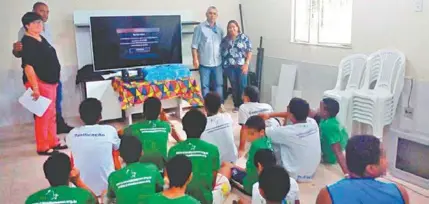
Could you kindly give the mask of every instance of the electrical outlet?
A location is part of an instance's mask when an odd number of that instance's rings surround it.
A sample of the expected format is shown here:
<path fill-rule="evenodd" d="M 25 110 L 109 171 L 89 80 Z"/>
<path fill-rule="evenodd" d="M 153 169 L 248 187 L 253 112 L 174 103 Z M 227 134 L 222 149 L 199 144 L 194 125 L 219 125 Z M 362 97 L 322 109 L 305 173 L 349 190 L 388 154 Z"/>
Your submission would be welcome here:
<path fill-rule="evenodd" d="M 405 110 L 404 113 L 404 115 L 406 118 L 413 119 L 414 108 L 410 107 L 407 107 L 403 110 Z"/>

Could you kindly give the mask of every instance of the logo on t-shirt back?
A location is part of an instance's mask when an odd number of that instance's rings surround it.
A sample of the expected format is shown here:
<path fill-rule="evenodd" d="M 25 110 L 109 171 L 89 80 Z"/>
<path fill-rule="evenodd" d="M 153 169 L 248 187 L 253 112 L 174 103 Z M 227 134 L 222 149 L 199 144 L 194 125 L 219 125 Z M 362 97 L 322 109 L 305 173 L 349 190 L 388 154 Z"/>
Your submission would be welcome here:
<path fill-rule="evenodd" d="M 73 135 L 76 137 L 103 137 L 106 135 L 103 133 L 77 133 Z"/>

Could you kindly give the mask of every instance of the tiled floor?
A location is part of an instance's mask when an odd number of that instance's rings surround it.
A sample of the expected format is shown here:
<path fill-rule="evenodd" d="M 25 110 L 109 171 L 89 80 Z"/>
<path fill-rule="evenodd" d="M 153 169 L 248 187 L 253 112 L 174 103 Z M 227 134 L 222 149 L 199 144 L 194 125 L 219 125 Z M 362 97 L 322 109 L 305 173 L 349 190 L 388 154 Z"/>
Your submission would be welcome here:
<path fill-rule="evenodd" d="M 35 150 L 35 144 L 33 134 L 33 127 L 31 123 L 30 124 L 13 126 L 0 128 L 0 203 L 11 204 L 16 204 L 23 203 L 28 195 L 49 185 L 45 179 L 43 174 L 42 165 L 46 157 L 36 155 Z M 300 188 L 300 195 L 301 203 L 306 204 L 315 203 L 318 191 L 327 184 L 333 183 L 341 178 L 342 173 L 338 166 L 332 166 L 320 165 L 318 169 L 314 180 L 310 183 L 305 183 L 299 184 Z M 408 192 L 412 203 L 419 204 L 424 204 L 429 203 L 429 191 L 390 177 L 386 176 L 387 179 L 400 183 L 408 188 Z M 232 200 L 238 199 L 238 194 L 231 194 L 226 203 L 232 203 Z M 173 118 L 173 123 L 179 131 L 181 129 L 181 123 L 177 120 Z M 235 126 L 236 143 L 238 144 L 239 125 Z M 125 124 L 117 122 L 111 124 L 120 129 Z M 69 120 L 71 124 L 76 125 L 80 123 L 77 119 Z M 174 145 L 174 140 L 171 137 L 169 146 Z M 237 114 L 232 113 L 234 120 L 237 121 Z M 231 105 L 227 105 L 227 110 L 231 110 Z M 180 132 L 181 136 L 185 136 L 183 132 Z"/>

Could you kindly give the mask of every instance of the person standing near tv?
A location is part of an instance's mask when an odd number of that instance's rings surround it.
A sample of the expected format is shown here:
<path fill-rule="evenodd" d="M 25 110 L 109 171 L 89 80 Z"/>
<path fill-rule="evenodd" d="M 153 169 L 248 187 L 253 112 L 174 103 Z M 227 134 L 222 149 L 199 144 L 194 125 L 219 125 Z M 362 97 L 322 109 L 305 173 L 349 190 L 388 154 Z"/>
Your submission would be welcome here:
<path fill-rule="evenodd" d="M 218 15 L 218 11 L 216 7 L 212 6 L 207 9 L 206 16 L 207 20 L 198 25 L 194 30 L 194 33 L 191 48 L 192 48 L 193 64 L 194 68 L 199 70 L 202 87 L 202 91 L 203 97 L 210 91 L 210 81 L 212 74 L 215 81 L 216 87 L 216 91 L 221 98 L 223 104 L 223 70 L 221 65 L 222 61 L 220 50 L 220 45 L 222 40 L 224 36 L 224 32 L 221 27 L 218 26 L 216 22 Z"/>
<path fill-rule="evenodd" d="M 33 100 L 37 100 L 41 96 L 45 97 L 55 102 L 58 83 L 59 82 L 61 66 L 57 56 L 56 51 L 41 34 L 43 30 L 43 21 L 41 16 L 34 12 L 27 12 L 22 18 L 22 24 L 25 28 L 26 31 L 22 41 L 23 48 L 21 52 L 21 56 L 23 72 L 23 78 L 24 84 L 27 89 L 31 88 Z M 35 133 L 37 152 L 40 155 L 50 155 L 54 153 L 54 150 L 65 149 L 68 147 L 64 145 L 61 145 L 57 136 L 57 133 L 55 121 L 56 113 L 55 103 L 51 102 L 45 112 L 41 117 L 37 116 L 35 118 Z"/>
<path fill-rule="evenodd" d="M 42 19 L 43 23 L 43 29 L 40 34 L 45 38 L 47 42 L 51 45 L 53 44 L 52 36 L 48 24 L 46 23 L 48 19 L 49 15 L 49 8 L 47 4 L 42 2 L 37 2 L 33 5 L 33 9 L 32 11 L 40 15 Z M 57 134 L 66 133 L 71 132 L 69 131 L 73 128 L 66 124 L 62 115 L 61 100 L 62 102 L 62 85 L 60 80 L 57 87 L 56 108 L 56 116 Z M 25 28 L 21 27 L 18 33 L 18 41 L 13 44 L 13 49 L 12 54 L 17 58 L 22 58 L 22 53 L 23 46 L 21 41 L 25 34 Z"/>

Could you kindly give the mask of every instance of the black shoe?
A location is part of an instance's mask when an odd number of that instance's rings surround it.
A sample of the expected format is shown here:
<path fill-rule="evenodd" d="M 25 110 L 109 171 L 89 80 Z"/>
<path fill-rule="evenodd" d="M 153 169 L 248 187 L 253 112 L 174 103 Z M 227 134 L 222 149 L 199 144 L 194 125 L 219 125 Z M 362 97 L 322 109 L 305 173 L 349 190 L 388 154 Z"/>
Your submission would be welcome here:
<path fill-rule="evenodd" d="M 68 146 L 66 145 L 62 145 L 60 144 L 58 145 L 52 149 L 56 150 L 63 150 L 68 148 Z"/>
<path fill-rule="evenodd" d="M 48 150 L 41 152 L 37 152 L 38 155 L 43 156 L 49 156 L 57 152 L 58 151 L 56 151 L 53 149 L 48 149 Z"/>

